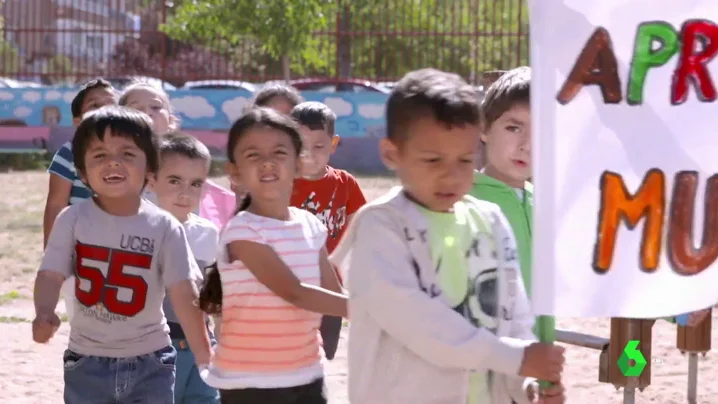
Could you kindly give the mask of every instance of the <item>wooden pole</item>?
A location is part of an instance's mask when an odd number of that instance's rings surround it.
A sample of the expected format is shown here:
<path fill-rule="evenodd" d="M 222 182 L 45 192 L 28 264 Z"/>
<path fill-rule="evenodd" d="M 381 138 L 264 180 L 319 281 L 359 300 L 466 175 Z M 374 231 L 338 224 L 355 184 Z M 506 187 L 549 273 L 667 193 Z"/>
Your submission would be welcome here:
<path fill-rule="evenodd" d="M 688 403 L 696 403 L 697 398 L 698 354 L 701 353 L 704 357 L 711 349 L 712 312 L 712 308 L 710 313 L 697 327 L 691 327 L 677 326 L 677 340 L 676 345 L 682 354 L 689 353 L 688 366 L 687 399 Z"/>
<path fill-rule="evenodd" d="M 650 384 L 651 366 L 652 327 L 655 320 L 616 318 L 612 318 L 611 323 L 610 340 L 608 348 L 608 361 L 603 363 L 606 367 L 607 375 L 599 376 L 599 381 L 611 383 L 617 388 L 624 387 L 624 404 L 633 404 L 635 401 L 635 392 L 636 388 L 641 391 Z M 636 377 L 625 377 L 618 366 L 618 361 L 627 345 L 630 340 L 639 340 L 638 349 L 642 354 L 647 362 L 640 376 Z"/>

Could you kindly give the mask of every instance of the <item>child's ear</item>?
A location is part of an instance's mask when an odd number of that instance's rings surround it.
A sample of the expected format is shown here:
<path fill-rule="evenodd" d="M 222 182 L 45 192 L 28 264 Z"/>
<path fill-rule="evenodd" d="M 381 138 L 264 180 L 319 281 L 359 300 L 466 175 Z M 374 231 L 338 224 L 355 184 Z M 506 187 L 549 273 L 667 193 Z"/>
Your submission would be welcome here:
<path fill-rule="evenodd" d="M 146 188 L 152 191 L 153 191 L 157 181 L 157 177 L 156 174 L 148 172 L 146 176 L 147 182 Z"/>
<path fill-rule="evenodd" d="M 73 118 L 73 124 L 75 128 L 77 128 L 81 122 L 82 120 L 82 118 Z"/>
<path fill-rule="evenodd" d="M 77 170 L 77 174 L 82 183 L 89 187 L 89 182 L 84 172 Z"/>
<path fill-rule="evenodd" d="M 379 147 L 380 155 L 382 161 L 387 168 L 391 170 L 395 170 L 397 165 L 398 155 L 399 152 L 398 147 L 395 143 L 387 138 L 382 138 L 379 143 Z"/>
<path fill-rule="evenodd" d="M 335 134 L 332 138 L 331 141 L 331 153 L 334 153 L 340 142 L 341 141 L 340 136 Z"/>
<path fill-rule="evenodd" d="M 480 139 L 483 145 L 485 145 L 487 143 L 488 137 L 486 133 L 482 130 L 480 133 Z"/>
<path fill-rule="evenodd" d="M 227 174 L 230 180 L 233 184 L 240 184 L 241 182 L 239 170 L 237 168 L 232 162 L 227 161 L 225 164 L 225 171 Z"/>
<path fill-rule="evenodd" d="M 488 129 L 484 123 L 481 123 L 479 128 L 480 134 L 480 138 L 481 142 L 485 144 L 487 142 L 488 136 L 486 132 L 489 131 L 486 129 Z"/>
<path fill-rule="evenodd" d="M 169 120 L 168 131 L 175 131 L 178 129 L 179 125 L 179 119 L 176 115 L 172 114 L 169 116 Z"/>

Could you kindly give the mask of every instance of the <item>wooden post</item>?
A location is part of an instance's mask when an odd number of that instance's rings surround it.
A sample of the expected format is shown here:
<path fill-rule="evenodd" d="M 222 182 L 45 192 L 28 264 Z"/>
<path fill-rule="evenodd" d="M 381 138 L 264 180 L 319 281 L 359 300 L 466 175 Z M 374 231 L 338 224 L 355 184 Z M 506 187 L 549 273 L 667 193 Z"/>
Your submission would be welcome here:
<path fill-rule="evenodd" d="M 677 326 L 677 348 L 683 353 L 689 353 L 688 368 L 687 399 L 689 403 L 695 403 L 697 395 L 698 352 L 705 356 L 711 349 L 712 312 L 712 308 L 705 320 L 695 327 L 691 327 Z"/>
<path fill-rule="evenodd" d="M 650 384 L 651 366 L 652 327 L 655 320 L 612 318 L 611 323 L 610 340 L 608 350 L 607 374 L 604 380 L 599 379 L 599 381 L 606 381 L 614 385 L 617 389 L 623 386 L 624 390 L 624 404 L 630 404 L 635 402 L 635 389 L 637 388 L 641 391 Z M 620 357 L 623 353 L 625 347 L 630 340 L 636 340 L 640 341 L 638 348 L 648 363 L 639 377 L 627 377 L 623 375 L 617 364 Z"/>

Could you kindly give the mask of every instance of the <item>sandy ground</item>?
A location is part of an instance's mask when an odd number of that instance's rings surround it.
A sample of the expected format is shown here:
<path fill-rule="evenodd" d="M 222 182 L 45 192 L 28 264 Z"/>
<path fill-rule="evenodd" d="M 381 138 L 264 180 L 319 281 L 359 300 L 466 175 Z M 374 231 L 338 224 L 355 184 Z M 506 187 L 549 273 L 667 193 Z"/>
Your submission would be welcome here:
<path fill-rule="evenodd" d="M 3 344 L 0 355 L 0 402 L 15 404 L 32 404 L 62 403 L 62 353 L 67 344 L 69 327 L 64 323 L 55 338 L 45 345 L 32 343 L 30 325 L 34 312 L 32 306 L 32 280 L 40 259 L 42 238 L 41 223 L 43 206 L 47 184 L 47 175 L 40 173 L 0 174 L 0 190 L 14 190 L 0 194 L 0 340 Z M 636 403 L 652 403 L 665 404 L 686 403 L 687 359 L 675 349 L 675 326 L 659 320 L 654 327 L 653 344 L 652 384 L 636 396 Z M 569 403 L 581 404 L 590 403 L 606 404 L 622 402 L 623 394 L 611 385 L 598 383 L 598 351 L 568 346 L 566 368 L 564 377 Z M 718 359 L 713 351 L 699 361 L 699 383 L 697 403 L 711 404 L 718 403 Z M 328 363 L 327 376 L 331 404 L 344 404 L 348 402 L 346 398 L 346 366 L 345 335 L 336 358 Z M 609 333 L 609 319 L 561 319 L 557 322 L 560 328 L 607 337 Z M 364 178 L 359 181 L 370 199 L 385 191 L 391 184 L 391 180 Z M 64 313 L 64 305 L 59 305 L 58 312 Z M 718 320 L 713 320 L 714 329 L 718 329 Z"/>

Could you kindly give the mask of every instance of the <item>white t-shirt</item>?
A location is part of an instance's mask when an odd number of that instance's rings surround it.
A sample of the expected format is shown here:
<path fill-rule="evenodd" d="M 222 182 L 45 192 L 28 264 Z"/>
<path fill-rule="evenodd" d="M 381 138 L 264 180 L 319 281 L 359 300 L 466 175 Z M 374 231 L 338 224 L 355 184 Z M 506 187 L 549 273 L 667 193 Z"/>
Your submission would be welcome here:
<path fill-rule="evenodd" d="M 218 228 L 211 222 L 194 214 L 190 214 L 188 220 L 183 223 L 190 248 L 201 272 L 197 277 L 201 281 L 204 277 L 205 268 L 214 262 L 217 249 L 219 233 Z M 179 321 L 171 305 L 169 297 L 167 295 L 162 305 L 168 322 L 173 322 L 178 323 Z"/>
<path fill-rule="evenodd" d="M 190 214 L 189 219 L 183 223 L 189 245 L 192 252 L 202 273 L 198 275 L 198 279 L 203 279 L 204 269 L 209 265 L 215 261 L 215 256 L 217 249 L 219 232 L 217 227 L 211 222 L 194 214 Z M 73 310 L 75 276 L 70 276 L 65 281 L 62 288 L 62 295 L 65 301 L 66 313 L 71 321 Z M 168 321 L 178 322 L 175 313 L 168 304 L 168 299 L 166 296 L 163 306 Z"/>

